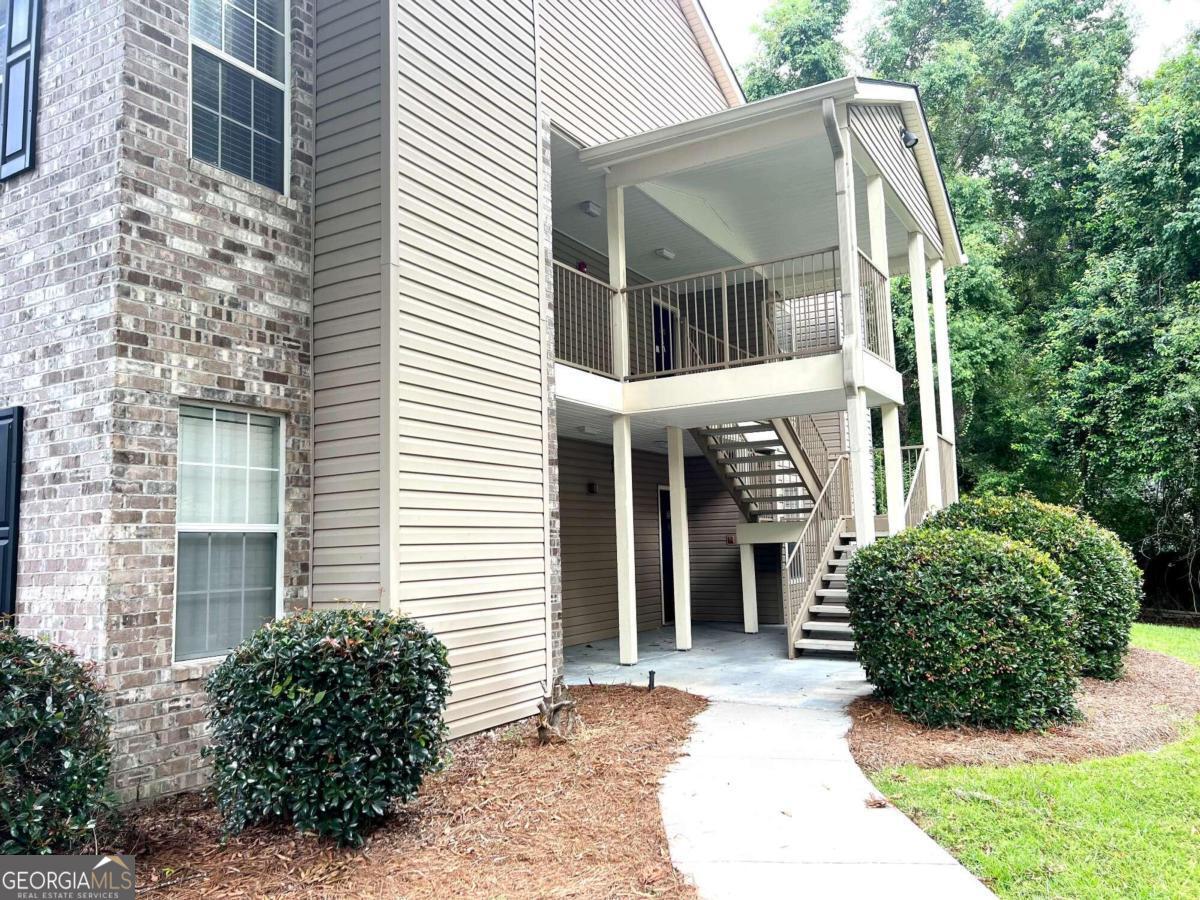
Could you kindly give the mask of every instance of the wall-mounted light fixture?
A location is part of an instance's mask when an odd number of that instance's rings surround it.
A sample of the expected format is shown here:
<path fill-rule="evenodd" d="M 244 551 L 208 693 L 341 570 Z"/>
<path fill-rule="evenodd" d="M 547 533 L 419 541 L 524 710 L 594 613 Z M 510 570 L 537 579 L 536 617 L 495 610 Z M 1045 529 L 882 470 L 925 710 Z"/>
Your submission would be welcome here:
<path fill-rule="evenodd" d="M 596 218 L 600 217 L 602 211 L 600 205 L 594 201 L 590 200 L 585 200 L 579 205 L 582 212 L 589 217 Z"/>
<path fill-rule="evenodd" d="M 901 128 L 900 133 L 902 141 L 905 147 L 911 150 L 916 146 L 919 141 L 918 136 L 907 128 Z"/>
<path fill-rule="evenodd" d="M 655 250 L 654 254 L 660 258 L 669 261 L 675 259 L 676 253 L 671 248 L 661 247 Z"/>

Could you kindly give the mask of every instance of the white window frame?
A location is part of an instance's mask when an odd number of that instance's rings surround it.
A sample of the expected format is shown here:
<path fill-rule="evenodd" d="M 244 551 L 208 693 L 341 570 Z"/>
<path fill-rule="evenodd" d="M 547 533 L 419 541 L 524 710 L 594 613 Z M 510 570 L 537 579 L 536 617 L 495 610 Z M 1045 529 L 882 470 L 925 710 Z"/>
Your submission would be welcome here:
<path fill-rule="evenodd" d="M 178 416 L 176 459 L 177 470 L 176 485 L 176 518 L 174 548 L 175 564 L 173 586 L 172 663 L 181 665 L 202 664 L 226 659 L 227 653 L 181 660 L 177 658 L 178 631 L 179 536 L 186 533 L 201 534 L 232 533 L 267 533 L 276 535 L 275 584 L 275 619 L 281 619 L 285 612 L 283 603 L 284 585 L 283 577 L 286 499 L 286 418 L 279 413 L 204 401 L 182 400 L 179 407 L 188 406 L 210 410 L 213 414 L 220 410 L 246 415 L 274 419 L 278 424 L 278 516 L 275 524 L 228 524 L 191 522 L 183 523 L 178 520 L 179 499 L 182 495 L 181 486 L 185 466 L 206 464 L 184 463 L 182 459 L 182 415 Z M 216 441 L 212 441 L 212 462 L 208 464 L 215 475 L 216 468 L 233 468 L 258 471 L 270 471 L 262 467 L 249 466 L 249 443 L 250 429 L 247 422 L 247 466 L 219 466 L 215 463 Z M 216 491 L 216 480 L 214 476 L 212 490 Z M 249 504 L 248 491 L 245 503 Z"/>
<path fill-rule="evenodd" d="M 283 11 L 284 81 L 280 82 L 195 35 L 191 27 L 191 4 L 189 0 L 188 6 L 189 14 L 188 26 L 189 36 L 187 92 L 186 97 L 187 121 L 187 144 L 188 158 L 217 169 L 226 175 L 248 181 L 267 191 L 275 191 L 271 187 L 203 160 L 198 160 L 192 155 L 193 141 L 193 76 L 194 57 L 193 48 L 198 48 L 253 77 L 259 79 L 283 92 L 283 185 L 282 196 L 290 197 L 292 159 L 291 66 L 292 47 L 291 34 L 291 0 L 284 0 Z M 221 0 L 223 11 L 226 0 Z M 257 43 L 257 28 L 254 36 Z M 222 30 L 224 25 L 224 19 L 222 15 Z"/>

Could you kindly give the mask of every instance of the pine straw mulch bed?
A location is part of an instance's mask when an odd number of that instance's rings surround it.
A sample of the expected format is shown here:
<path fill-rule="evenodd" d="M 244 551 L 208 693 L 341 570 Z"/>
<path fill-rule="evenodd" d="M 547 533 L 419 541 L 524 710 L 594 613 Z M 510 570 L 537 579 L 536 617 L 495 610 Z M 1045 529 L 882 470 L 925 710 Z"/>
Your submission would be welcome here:
<path fill-rule="evenodd" d="M 1182 726 L 1200 714 L 1200 670 L 1180 660 L 1155 652 L 1133 647 L 1126 658 L 1126 676 L 1115 682 L 1084 678 L 1078 700 L 1085 719 L 1078 724 L 1051 728 L 1044 732 L 1003 732 L 971 727 L 929 729 L 903 718 L 885 701 L 871 697 L 859 698 L 849 707 L 853 723 L 847 739 L 856 762 L 868 772 L 906 765 L 933 768 L 954 765 L 1004 765 L 1028 762 L 1071 762 L 1157 748 L 1178 738 Z"/>
<path fill-rule="evenodd" d="M 657 799 L 659 783 L 692 728 L 693 717 L 707 704 L 704 699 L 668 688 L 572 687 L 582 724 L 568 743 L 538 746 L 533 719 L 454 742 L 451 766 L 428 779 L 417 797 L 374 833 L 363 850 L 349 850 L 279 827 L 250 829 L 222 844 L 218 815 L 201 795 L 186 795 L 140 810 L 129 823 L 139 878 L 139 897 L 167 898 L 300 897 L 444 898 L 450 897 L 693 898 L 696 892 L 672 866 Z"/>

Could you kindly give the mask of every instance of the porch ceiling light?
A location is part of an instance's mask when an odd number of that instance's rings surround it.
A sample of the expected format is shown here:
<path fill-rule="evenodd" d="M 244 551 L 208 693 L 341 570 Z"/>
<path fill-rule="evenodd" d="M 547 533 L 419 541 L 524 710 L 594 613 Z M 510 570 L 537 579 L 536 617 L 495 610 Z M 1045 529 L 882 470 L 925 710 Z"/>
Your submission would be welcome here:
<path fill-rule="evenodd" d="M 597 218 L 601 216 L 601 208 L 599 204 L 591 200 L 586 200 L 580 203 L 580 210 L 586 215 L 593 218 Z"/>
<path fill-rule="evenodd" d="M 919 141 L 918 136 L 907 128 L 901 128 L 900 133 L 902 141 L 905 147 L 911 150 L 916 146 Z"/>
<path fill-rule="evenodd" d="M 654 252 L 658 257 L 668 261 L 675 259 L 676 253 L 671 248 L 662 247 L 656 249 Z"/>

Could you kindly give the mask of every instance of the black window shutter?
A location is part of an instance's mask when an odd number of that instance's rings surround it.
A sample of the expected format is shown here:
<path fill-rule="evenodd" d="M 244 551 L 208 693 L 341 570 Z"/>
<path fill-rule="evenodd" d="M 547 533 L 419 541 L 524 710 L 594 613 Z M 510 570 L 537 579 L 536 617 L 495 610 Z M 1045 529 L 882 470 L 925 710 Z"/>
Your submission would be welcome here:
<path fill-rule="evenodd" d="M 37 64 L 42 0 L 0 0 L 9 5 L 7 46 L 2 48 L 5 71 L 2 102 L 4 126 L 0 148 L 0 181 L 34 167 L 35 126 L 37 99 Z"/>
<path fill-rule="evenodd" d="M 15 604 L 17 565 L 18 519 L 22 457 L 22 407 L 13 407 L 0 410 L 0 617 L 15 615 Z"/>

